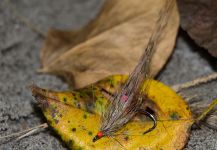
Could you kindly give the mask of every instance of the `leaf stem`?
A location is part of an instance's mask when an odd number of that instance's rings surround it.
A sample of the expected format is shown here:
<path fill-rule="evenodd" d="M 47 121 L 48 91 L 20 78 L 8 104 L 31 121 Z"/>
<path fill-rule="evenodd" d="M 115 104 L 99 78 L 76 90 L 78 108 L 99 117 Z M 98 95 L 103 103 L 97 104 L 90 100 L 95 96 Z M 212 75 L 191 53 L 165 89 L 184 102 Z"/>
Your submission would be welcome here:
<path fill-rule="evenodd" d="M 178 84 L 171 87 L 177 92 L 180 91 L 184 89 L 190 88 L 195 86 L 209 82 L 213 80 L 216 80 L 217 78 L 217 73 L 214 73 L 207 76 L 201 77 L 200 77 L 196 79 L 182 84 Z"/>
<path fill-rule="evenodd" d="M 195 121 L 196 125 L 197 124 L 207 116 L 207 114 L 211 112 L 213 108 L 217 105 L 217 99 L 214 99 L 216 100 L 212 100 L 214 101 L 204 110 L 202 114 L 198 117 L 197 118 Z"/>

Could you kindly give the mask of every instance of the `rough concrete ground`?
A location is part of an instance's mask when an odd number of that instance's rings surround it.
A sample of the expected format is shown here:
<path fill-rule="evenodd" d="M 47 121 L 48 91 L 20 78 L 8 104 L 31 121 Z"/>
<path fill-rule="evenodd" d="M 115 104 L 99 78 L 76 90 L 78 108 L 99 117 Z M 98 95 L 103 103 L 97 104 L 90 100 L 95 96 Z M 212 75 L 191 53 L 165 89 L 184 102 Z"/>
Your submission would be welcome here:
<path fill-rule="evenodd" d="M 48 87 L 54 89 L 66 89 L 67 85 L 57 78 L 53 76 L 35 74 L 35 70 L 40 67 L 39 60 L 39 52 L 43 39 L 37 34 L 31 30 L 16 17 L 9 8 L 5 0 L 1 0 L 0 3 L 0 136 L 16 132 L 39 124 L 45 122 L 43 116 L 32 97 L 30 92 L 26 89 L 26 85 L 32 81 L 43 87 Z M 40 29 L 44 34 L 51 27 L 66 29 L 77 28 L 83 25 L 93 18 L 99 9 L 103 1 L 99 0 L 27 0 L 12 0 L 12 3 L 16 8 L 18 12 L 27 18 Z M 206 51 L 196 47 L 192 41 L 181 31 L 177 41 L 177 46 L 170 60 L 167 65 L 158 77 L 162 81 L 170 85 L 191 80 L 202 75 L 208 74 L 216 70 L 216 60 L 208 55 Z M 34 150 L 57 149 L 55 150 L 67 149 L 55 133 L 51 130 L 47 130 L 33 135 L 14 143 L 14 141 L 0 145 L 0 149 L 4 150 L 21 149 Z M 194 129 L 191 135 L 190 140 L 186 146 L 187 150 L 195 149 L 200 150 L 217 150 L 217 132 L 208 128 Z M 197 94 L 199 100 L 205 100 L 209 101 L 217 97 L 217 80 L 210 83 L 185 92 L 189 95 Z"/>

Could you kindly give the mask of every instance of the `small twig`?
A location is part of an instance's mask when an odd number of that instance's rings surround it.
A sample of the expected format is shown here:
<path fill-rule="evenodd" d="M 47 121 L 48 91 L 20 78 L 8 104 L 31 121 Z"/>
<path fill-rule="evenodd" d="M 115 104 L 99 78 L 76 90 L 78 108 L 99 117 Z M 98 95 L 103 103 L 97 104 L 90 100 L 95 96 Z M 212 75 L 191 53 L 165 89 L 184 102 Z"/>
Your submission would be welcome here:
<path fill-rule="evenodd" d="M 37 131 L 40 129 L 44 129 L 48 127 L 48 124 L 47 123 L 43 123 L 43 124 L 30 128 L 19 132 L 4 136 L 0 137 L 0 140 L 3 140 L 8 138 L 17 137 L 17 139 L 18 140 L 19 140 L 27 136 L 28 136 Z M 18 137 L 16 136 L 20 136 Z"/>
<path fill-rule="evenodd" d="M 38 130 L 39 129 L 34 129 L 21 136 L 17 137 L 16 141 L 20 141 L 19 140 L 32 134 Z"/>
<path fill-rule="evenodd" d="M 204 110 L 202 114 L 198 117 L 197 118 L 195 122 L 198 123 L 204 119 L 207 115 L 209 113 L 210 113 L 217 104 L 217 99 L 214 99 L 216 100 L 212 100 L 214 101 Z"/>
<path fill-rule="evenodd" d="M 213 80 L 217 79 L 217 73 L 214 73 L 207 76 L 201 77 L 200 77 L 192 81 L 181 84 L 179 84 L 172 86 L 173 89 L 178 92 L 178 91 L 189 88 L 202 84 L 206 83 Z"/>
<path fill-rule="evenodd" d="M 11 2 L 10 0 L 6 0 L 6 4 L 12 11 L 15 17 L 25 24 L 26 26 L 39 35 L 43 38 L 44 38 L 46 37 L 44 33 L 39 29 L 29 20 L 18 12 L 15 7 Z"/>

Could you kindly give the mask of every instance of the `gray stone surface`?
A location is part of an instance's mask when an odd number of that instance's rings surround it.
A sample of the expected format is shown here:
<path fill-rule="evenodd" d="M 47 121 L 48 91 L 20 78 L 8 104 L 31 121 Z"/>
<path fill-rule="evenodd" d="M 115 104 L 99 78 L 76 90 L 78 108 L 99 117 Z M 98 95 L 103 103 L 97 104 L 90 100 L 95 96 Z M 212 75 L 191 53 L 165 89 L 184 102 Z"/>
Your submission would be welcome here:
<path fill-rule="evenodd" d="M 35 70 L 40 67 L 39 60 L 39 52 L 43 39 L 37 34 L 31 30 L 12 13 L 5 0 L 1 0 L 0 3 L 0 136 L 16 132 L 39 124 L 45 122 L 42 113 L 33 99 L 30 92 L 26 89 L 26 85 L 32 81 L 36 82 L 39 86 L 48 87 L 54 89 L 66 89 L 67 85 L 57 78 L 53 76 L 35 74 Z M 44 34 L 51 27 L 66 29 L 77 28 L 87 23 L 90 19 L 94 17 L 103 2 L 99 0 L 26 0 L 12 0 L 12 3 L 16 8 L 18 12 L 27 18 L 40 29 Z M 176 48 L 171 58 L 166 66 L 158 77 L 158 79 L 170 85 L 191 80 L 195 78 L 215 71 L 216 67 L 216 60 L 208 55 L 205 51 L 198 48 L 194 44 L 183 32 L 180 32 L 177 42 Z M 59 150 L 67 149 L 57 135 L 51 130 L 45 130 L 45 131 L 32 135 L 17 142 L 12 141 L 0 145 L 0 149 L 5 150 L 24 150 L 22 149 L 33 150 L 39 149 L 41 150 L 54 149 Z M 217 149 L 217 132 L 208 128 L 202 128 L 193 130 L 189 141 L 186 147 L 187 150 L 200 149 L 213 150 Z M 186 91 L 189 96 L 196 94 L 198 95 L 198 100 L 205 100 L 209 101 L 217 97 L 217 81 Z"/>

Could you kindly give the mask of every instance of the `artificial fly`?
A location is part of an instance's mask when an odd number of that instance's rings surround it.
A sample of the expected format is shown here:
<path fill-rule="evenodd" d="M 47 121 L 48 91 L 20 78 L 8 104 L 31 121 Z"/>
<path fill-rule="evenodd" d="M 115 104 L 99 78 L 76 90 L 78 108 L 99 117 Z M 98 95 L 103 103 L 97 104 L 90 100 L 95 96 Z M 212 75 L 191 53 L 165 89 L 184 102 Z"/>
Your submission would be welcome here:
<path fill-rule="evenodd" d="M 113 97 L 110 98 L 110 103 L 105 113 L 103 114 L 101 119 L 102 121 L 100 129 L 96 136 L 93 138 L 93 142 L 95 142 L 103 137 L 108 136 L 112 136 L 121 128 L 130 121 L 134 117 L 138 114 L 142 114 L 147 116 L 153 121 L 153 125 L 151 128 L 144 132 L 144 134 L 150 132 L 156 127 L 157 123 L 154 115 L 143 109 L 141 107 L 147 98 L 147 94 L 148 84 L 146 84 L 146 87 L 142 89 L 142 86 L 144 82 L 151 78 L 150 71 L 150 63 L 152 59 L 153 55 L 156 50 L 161 37 L 162 32 L 167 25 L 168 19 L 174 6 L 175 0 L 166 0 L 163 8 L 159 12 L 159 17 L 156 23 L 154 31 L 150 38 L 147 46 L 143 54 L 138 63 L 126 82 L 122 87 L 120 91 L 116 93 Z"/>

